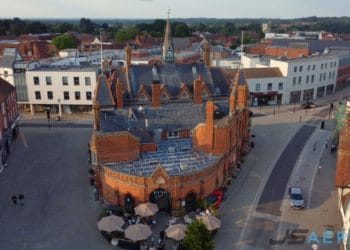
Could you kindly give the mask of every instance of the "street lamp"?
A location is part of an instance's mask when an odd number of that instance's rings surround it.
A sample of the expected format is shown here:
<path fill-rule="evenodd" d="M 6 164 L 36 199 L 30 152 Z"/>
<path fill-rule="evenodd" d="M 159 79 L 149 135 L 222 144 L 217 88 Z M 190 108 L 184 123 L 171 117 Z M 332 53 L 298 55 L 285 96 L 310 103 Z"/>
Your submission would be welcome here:
<path fill-rule="evenodd" d="M 48 122 L 48 126 L 49 130 L 51 126 L 50 123 L 50 118 L 51 108 L 50 107 L 46 107 L 46 113 Z"/>

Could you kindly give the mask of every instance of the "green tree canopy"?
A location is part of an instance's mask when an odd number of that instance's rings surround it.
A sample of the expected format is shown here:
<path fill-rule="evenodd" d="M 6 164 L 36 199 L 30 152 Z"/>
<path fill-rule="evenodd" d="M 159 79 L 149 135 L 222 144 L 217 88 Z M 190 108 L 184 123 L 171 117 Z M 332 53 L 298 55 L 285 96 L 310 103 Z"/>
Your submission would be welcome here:
<path fill-rule="evenodd" d="M 203 222 L 196 220 L 195 220 L 190 224 L 188 224 L 186 229 L 185 236 L 183 240 L 183 244 L 186 249 L 191 250 L 210 250 L 214 249 L 214 243 L 211 236 L 210 232 L 207 229 Z"/>
<path fill-rule="evenodd" d="M 71 35 L 67 34 L 63 34 L 63 35 L 58 36 L 53 39 L 52 42 L 55 47 L 60 50 L 71 48 L 76 48 L 77 44 L 76 39 Z"/>
<path fill-rule="evenodd" d="M 118 43 L 124 43 L 130 40 L 135 38 L 139 33 L 139 30 L 134 27 L 126 27 L 121 29 L 116 33 L 115 40 Z"/>
<path fill-rule="evenodd" d="M 173 24 L 174 28 L 174 37 L 187 37 L 191 35 L 191 33 L 189 27 L 188 28 L 187 24 L 183 23 L 175 23 Z"/>

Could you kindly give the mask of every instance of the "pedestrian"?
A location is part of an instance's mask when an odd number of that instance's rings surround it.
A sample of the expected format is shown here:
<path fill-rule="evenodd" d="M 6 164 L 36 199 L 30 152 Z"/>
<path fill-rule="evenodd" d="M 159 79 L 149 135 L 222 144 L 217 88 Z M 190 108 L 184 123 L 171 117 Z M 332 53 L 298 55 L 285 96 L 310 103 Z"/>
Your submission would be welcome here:
<path fill-rule="evenodd" d="M 24 206 L 24 195 L 21 193 L 20 192 L 18 196 L 19 204 L 19 205 Z"/>
<path fill-rule="evenodd" d="M 328 139 L 327 139 L 325 144 L 325 148 L 329 147 L 328 146 Z"/>
<path fill-rule="evenodd" d="M 17 206 L 17 196 L 13 195 L 11 198 L 13 203 L 14 203 L 15 206 Z"/>

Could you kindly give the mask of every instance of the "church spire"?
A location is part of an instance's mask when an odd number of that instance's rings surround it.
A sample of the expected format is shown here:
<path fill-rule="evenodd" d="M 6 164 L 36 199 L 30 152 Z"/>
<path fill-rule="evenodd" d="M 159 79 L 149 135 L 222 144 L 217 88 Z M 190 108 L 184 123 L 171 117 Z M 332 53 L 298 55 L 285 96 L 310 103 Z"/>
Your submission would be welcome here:
<path fill-rule="evenodd" d="M 175 60 L 175 53 L 172 38 L 170 20 L 170 11 L 169 9 L 167 13 L 168 15 L 164 39 L 163 48 L 163 58 L 164 62 L 174 62 Z"/>

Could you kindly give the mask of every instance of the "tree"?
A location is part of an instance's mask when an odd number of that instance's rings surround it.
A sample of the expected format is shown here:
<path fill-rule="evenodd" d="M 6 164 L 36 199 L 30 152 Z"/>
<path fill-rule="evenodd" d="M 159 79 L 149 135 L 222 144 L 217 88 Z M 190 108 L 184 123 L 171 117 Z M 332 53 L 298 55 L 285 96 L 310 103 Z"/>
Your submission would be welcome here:
<path fill-rule="evenodd" d="M 214 243 L 211 236 L 210 232 L 207 229 L 203 222 L 196 220 L 195 220 L 190 224 L 188 224 L 186 229 L 185 236 L 183 240 L 183 244 L 186 249 L 191 250 L 210 250 L 214 249 Z"/>
<path fill-rule="evenodd" d="M 134 27 L 126 27 L 121 29 L 116 33 L 115 40 L 118 43 L 124 43 L 130 40 L 135 38 L 139 33 L 139 30 Z"/>
<path fill-rule="evenodd" d="M 94 32 L 95 28 L 97 25 L 90 20 L 91 19 L 81 18 L 79 24 L 79 26 L 80 32 L 85 33 L 92 34 Z"/>
<path fill-rule="evenodd" d="M 63 34 L 63 35 L 58 36 L 53 39 L 52 42 L 55 47 L 60 50 L 71 48 L 75 48 L 77 47 L 77 43 L 75 38 L 71 35 L 67 34 Z"/>
<path fill-rule="evenodd" d="M 174 23 L 174 37 L 187 37 L 191 35 L 191 33 L 189 27 L 184 23 Z"/>

